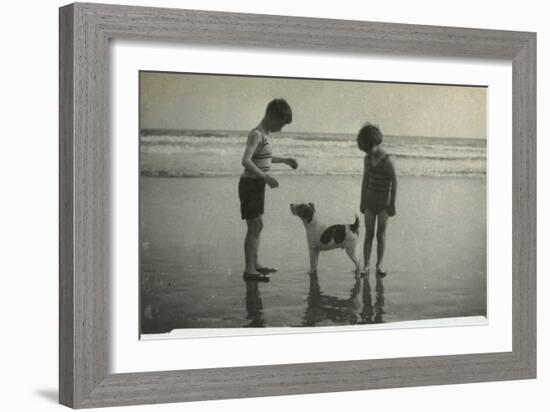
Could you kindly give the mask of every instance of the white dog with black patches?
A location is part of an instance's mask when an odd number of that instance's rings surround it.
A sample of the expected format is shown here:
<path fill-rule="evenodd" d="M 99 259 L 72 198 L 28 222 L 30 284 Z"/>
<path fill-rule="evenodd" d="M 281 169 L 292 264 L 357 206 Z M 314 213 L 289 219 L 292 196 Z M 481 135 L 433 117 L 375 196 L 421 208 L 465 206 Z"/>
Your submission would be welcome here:
<path fill-rule="evenodd" d="M 321 223 L 317 220 L 315 207 L 313 203 L 306 204 L 290 204 L 290 209 L 292 214 L 300 217 L 305 227 L 310 257 L 310 274 L 317 273 L 318 258 L 320 251 L 330 250 L 338 248 L 345 249 L 347 254 L 354 264 L 356 277 L 360 277 L 360 263 L 355 252 L 359 241 L 359 219 L 356 215 L 354 224 L 337 224 L 329 226 Z"/>

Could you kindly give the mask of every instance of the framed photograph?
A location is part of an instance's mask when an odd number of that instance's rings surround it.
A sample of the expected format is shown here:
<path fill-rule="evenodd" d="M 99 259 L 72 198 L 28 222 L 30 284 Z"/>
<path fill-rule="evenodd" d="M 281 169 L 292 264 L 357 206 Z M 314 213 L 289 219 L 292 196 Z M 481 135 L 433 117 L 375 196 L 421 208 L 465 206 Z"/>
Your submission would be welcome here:
<path fill-rule="evenodd" d="M 77 3 L 60 8 L 60 403 L 77 408 L 534 378 L 536 374 L 536 35 L 532 33 Z"/>
<path fill-rule="evenodd" d="M 486 271 L 486 118 L 487 87 L 227 75 L 142 71 L 139 75 L 140 121 L 140 332 L 142 339 L 194 336 L 202 329 L 212 332 L 252 333 L 246 326 L 289 333 L 303 328 L 374 324 L 409 327 L 438 323 L 461 324 L 487 322 Z M 262 180 L 241 164 L 249 135 L 271 147 L 265 155 L 252 153 L 250 158 L 284 189 L 270 194 Z M 270 115 L 265 115 L 266 108 L 280 104 L 294 119 L 280 131 L 268 132 Z M 243 240 L 257 237 L 265 247 L 255 252 L 258 260 L 247 269 Z M 248 186 L 261 182 L 262 210 L 255 213 L 247 202 Z M 366 156 L 356 140 L 381 139 Z M 389 216 L 386 209 L 399 197 L 402 210 Z M 375 162 L 379 155 L 382 163 L 370 174 L 364 160 Z M 261 259 L 284 263 L 282 268 L 260 263 Z M 366 246 L 373 261 L 358 258 Z M 362 126 L 366 118 L 386 126 L 383 131 L 372 123 Z M 390 270 L 392 287 L 385 291 L 384 284 Z M 365 206 L 360 203 L 364 173 L 365 189 Z M 238 130 L 252 122 L 251 131 Z M 338 249 L 343 253 L 319 253 Z M 262 225 L 268 229 L 255 232 Z"/>

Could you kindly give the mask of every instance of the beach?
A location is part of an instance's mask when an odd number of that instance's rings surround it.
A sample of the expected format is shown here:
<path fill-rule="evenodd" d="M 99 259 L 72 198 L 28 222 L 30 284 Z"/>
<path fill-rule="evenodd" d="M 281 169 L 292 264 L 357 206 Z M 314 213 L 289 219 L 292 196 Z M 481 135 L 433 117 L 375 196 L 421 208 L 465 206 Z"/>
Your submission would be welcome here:
<path fill-rule="evenodd" d="M 287 327 L 345 325 L 475 316 L 486 316 L 486 176 L 399 176 L 397 214 L 388 223 L 385 263 L 387 278 L 377 280 L 373 273 L 369 278 L 355 279 L 351 262 L 342 250 L 321 252 L 317 277 L 307 275 L 309 261 L 303 223 L 289 212 L 289 203 L 315 202 L 319 219 L 328 223 L 352 223 L 358 211 L 361 178 L 359 174 L 327 176 L 282 174 L 277 176 L 281 188 L 267 190 L 260 256 L 261 264 L 278 267 L 279 271 L 271 276 L 270 282 L 245 282 L 242 277 L 244 266 L 243 247 L 246 225 L 240 218 L 237 188 L 238 176 L 186 177 L 140 177 L 141 333 L 166 333 L 176 329 L 194 328 Z M 361 216 L 361 238 L 364 234 L 364 224 Z M 376 258 L 374 244 L 372 262 Z M 357 251 L 362 256 L 362 244 Z"/>

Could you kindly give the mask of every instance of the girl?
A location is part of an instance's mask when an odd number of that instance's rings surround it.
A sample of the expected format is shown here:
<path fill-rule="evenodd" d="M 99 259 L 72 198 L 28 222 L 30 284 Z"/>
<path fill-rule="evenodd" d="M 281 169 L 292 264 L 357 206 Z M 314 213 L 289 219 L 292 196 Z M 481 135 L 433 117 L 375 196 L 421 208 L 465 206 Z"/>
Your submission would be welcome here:
<path fill-rule="evenodd" d="M 360 210 L 364 215 L 366 231 L 364 245 L 364 268 L 361 275 L 368 275 L 370 270 L 370 258 L 375 226 L 377 221 L 376 237 L 377 241 L 377 250 L 376 275 L 380 277 L 387 276 L 382 267 L 385 248 L 385 234 L 388 218 L 396 214 L 395 206 L 397 189 L 397 179 L 393 163 L 386 152 L 380 147 L 383 139 L 383 135 L 377 126 L 368 123 L 359 130 L 357 138 L 358 148 L 366 153 L 364 160 L 364 172 L 361 191 Z"/>

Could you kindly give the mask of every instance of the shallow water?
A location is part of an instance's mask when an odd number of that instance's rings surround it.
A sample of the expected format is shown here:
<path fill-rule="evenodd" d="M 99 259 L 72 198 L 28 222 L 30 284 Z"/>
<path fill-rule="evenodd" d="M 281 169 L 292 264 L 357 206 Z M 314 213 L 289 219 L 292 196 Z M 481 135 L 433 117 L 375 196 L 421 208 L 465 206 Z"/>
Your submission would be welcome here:
<path fill-rule="evenodd" d="M 240 220 L 236 177 L 196 178 L 141 178 L 141 333 L 161 333 L 182 328 L 218 328 L 286 326 L 326 326 L 486 315 L 486 203 L 484 178 L 402 177 L 399 182 L 397 216 L 390 220 L 387 232 L 386 279 L 355 279 L 351 262 L 342 250 L 321 252 L 318 277 L 310 277 L 307 272 L 309 262 L 303 224 L 289 212 L 289 202 L 315 202 L 320 219 L 329 223 L 352 223 L 358 205 L 360 178 L 351 176 L 280 176 L 280 189 L 268 190 L 260 257 L 262 264 L 277 266 L 280 270 L 266 283 L 242 280 L 244 261 L 242 249 L 246 225 Z"/>

